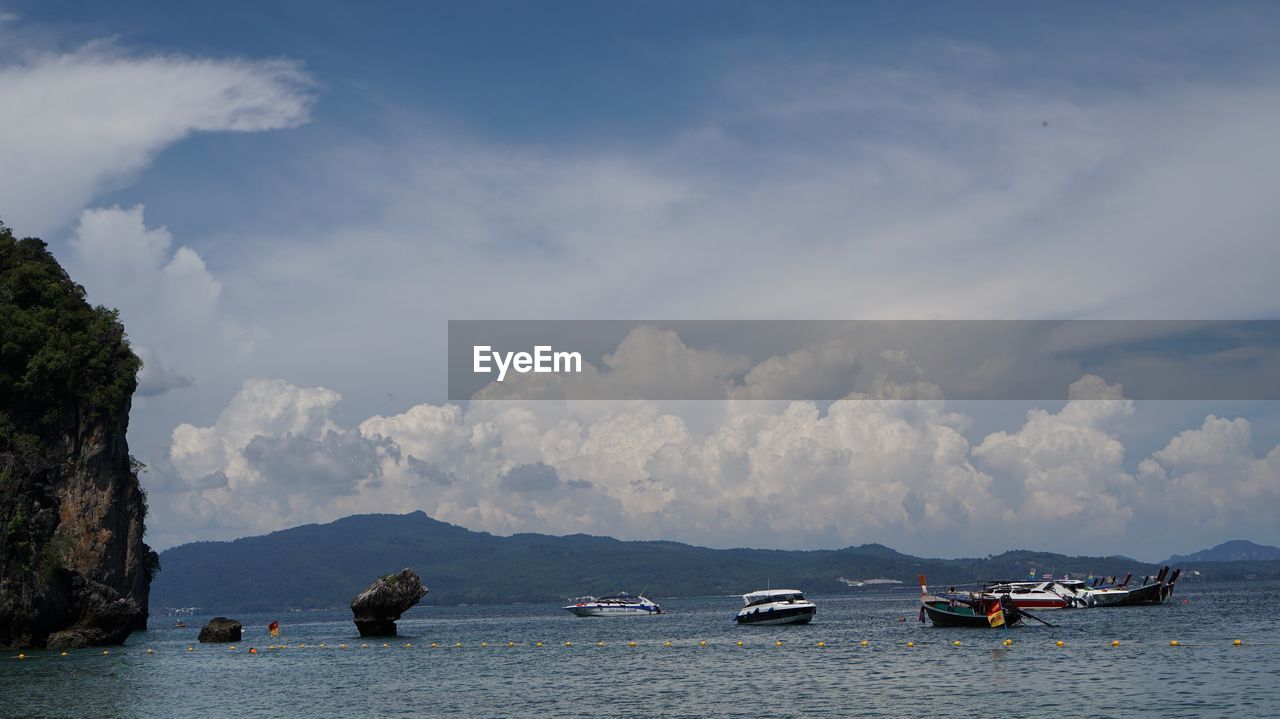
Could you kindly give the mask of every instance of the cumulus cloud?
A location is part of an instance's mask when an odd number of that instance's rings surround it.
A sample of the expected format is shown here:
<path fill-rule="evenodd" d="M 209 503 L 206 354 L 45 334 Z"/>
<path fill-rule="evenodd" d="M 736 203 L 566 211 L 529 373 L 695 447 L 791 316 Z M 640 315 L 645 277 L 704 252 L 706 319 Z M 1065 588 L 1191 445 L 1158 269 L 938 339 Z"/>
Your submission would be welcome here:
<path fill-rule="evenodd" d="M 1122 535 L 1127 531 L 1138 489 L 1137 480 L 1124 469 L 1125 447 L 1109 430 L 1117 420 L 1133 415 L 1133 401 L 1124 399 L 1120 385 L 1108 385 L 1097 376 L 1088 376 L 1070 386 L 1069 395 L 1073 398 L 1056 414 L 1038 408 L 1028 412 L 1025 424 L 1016 432 L 994 432 L 973 449 L 973 456 L 994 474 L 1007 508 L 1004 519 L 1008 523 L 1035 522 L 1046 532 L 1086 532 L 1095 537 Z"/>
<path fill-rule="evenodd" d="M 247 380 L 211 426 L 183 424 L 174 429 L 168 457 L 149 471 L 146 481 L 158 510 L 151 524 L 158 542 L 166 544 L 198 534 L 217 537 L 235 536 L 277 526 L 284 517 L 291 523 L 301 518 L 330 519 L 368 506 L 358 501 L 362 494 L 377 495 L 380 501 L 389 501 L 388 494 L 380 494 L 383 462 L 401 467 L 402 457 L 399 448 L 387 441 L 362 435 L 358 430 L 341 428 L 330 416 L 340 396 L 322 387 L 302 388 L 277 380 Z"/>
<path fill-rule="evenodd" d="M 148 347 L 136 344 L 132 347 L 144 364 L 138 374 L 138 384 L 136 393 L 143 397 L 157 396 L 172 390 L 191 386 L 193 382 L 192 378 L 180 374 L 166 367 L 157 355 Z"/>
<path fill-rule="evenodd" d="M 179 55 L 135 57 L 109 44 L 96 43 L 66 54 L 28 54 L 0 68 L 0 95 L 9 109 L 0 116 L 0 165 L 6 169 L 0 178 L 0 197 L 5 198 L 5 222 L 24 234 L 44 234 L 60 226 L 103 189 L 124 181 L 145 167 L 161 149 L 195 132 L 216 131 L 251 132 L 292 127 L 308 120 L 310 80 L 296 63 L 280 60 L 255 61 L 202 59 Z"/>
<path fill-rule="evenodd" d="M 1260 457 L 1254 455 L 1251 423 L 1245 418 L 1228 419 L 1209 414 L 1198 428 L 1182 431 L 1140 465 L 1139 474 L 1149 495 L 1166 504 L 1178 526 L 1210 529 L 1218 532 L 1229 531 L 1235 536 L 1269 533 L 1280 521 L 1280 445 Z"/>
<path fill-rule="evenodd" d="M 222 285 L 208 269 L 201 255 L 187 246 L 174 247 L 174 239 L 166 227 L 147 227 L 142 205 L 129 208 L 113 207 L 83 210 L 69 240 L 71 255 L 65 260 L 71 274 L 85 287 L 90 301 L 118 308 L 144 363 L 139 379 L 141 396 L 149 397 L 194 384 L 193 374 L 250 354 L 262 330 L 230 320 L 220 308 Z"/>
<path fill-rule="evenodd" d="M 1130 474 L 1119 433 L 1136 409 L 1118 385 L 1087 375 L 1070 387 L 1071 400 L 1056 412 L 1033 408 L 1016 430 L 992 432 L 973 446 L 964 434 L 971 420 L 908 383 L 884 381 L 878 393 L 854 393 L 823 408 L 811 402 L 721 401 L 716 404 L 715 420 L 696 427 L 658 402 L 474 401 L 469 406 L 421 404 L 397 415 L 370 417 L 351 429 L 335 421 L 338 393 L 271 380 L 248 381 L 211 426 L 182 425 L 175 430 L 167 464 L 173 477 L 156 480 L 158 534 L 175 542 L 199 531 L 231 536 L 366 511 L 424 510 L 441 519 L 492 532 L 588 532 L 634 538 L 665 538 L 717 545 L 830 546 L 880 540 L 916 552 L 945 541 L 949 554 L 1024 546 L 1083 552 L 1113 552 L 1115 539 L 1153 511 L 1168 519 L 1194 504 L 1251 512 L 1254 521 L 1269 520 L 1280 497 L 1280 447 L 1261 459 L 1252 456 L 1247 421 L 1208 418 L 1201 429 L 1184 431 Z"/>

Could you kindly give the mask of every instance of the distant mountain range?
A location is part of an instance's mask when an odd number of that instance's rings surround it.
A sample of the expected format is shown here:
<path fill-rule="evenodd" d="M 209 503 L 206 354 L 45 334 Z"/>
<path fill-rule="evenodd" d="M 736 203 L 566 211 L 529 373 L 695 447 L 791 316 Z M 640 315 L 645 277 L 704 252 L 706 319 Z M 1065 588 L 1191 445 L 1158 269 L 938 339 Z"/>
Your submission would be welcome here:
<path fill-rule="evenodd" d="M 1166 564 L 1181 564 L 1205 562 L 1271 561 L 1280 559 L 1280 547 L 1257 544 L 1246 540 L 1231 540 L 1210 548 L 1186 555 L 1174 555 L 1167 560 Z"/>
<path fill-rule="evenodd" d="M 426 603 L 449 604 L 554 601 L 580 595 L 647 590 L 651 597 L 737 594 L 767 586 L 794 586 L 813 593 L 854 592 L 871 579 L 890 579 L 913 588 L 918 574 L 926 574 L 932 585 L 1027 577 L 1032 570 L 1079 577 L 1094 575 L 1154 574 L 1158 567 L 1124 557 L 1076 557 L 1032 551 L 1012 551 L 986 558 L 928 559 L 903 554 L 876 543 L 836 550 L 791 551 L 752 549 L 711 549 L 673 542 L 639 542 L 584 535 L 557 536 L 526 534 L 501 537 L 437 521 L 420 511 L 402 515 L 356 515 L 325 524 L 314 524 L 228 542 L 199 542 L 171 548 L 161 554 L 161 570 L 152 584 L 152 611 L 194 606 L 213 613 L 347 607 L 351 599 L 376 577 L 408 567 L 420 573 L 430 590 Z M 1212 578 L 1253 576 L 1280 577 L 1280 562 L 1214 564 Z"/>

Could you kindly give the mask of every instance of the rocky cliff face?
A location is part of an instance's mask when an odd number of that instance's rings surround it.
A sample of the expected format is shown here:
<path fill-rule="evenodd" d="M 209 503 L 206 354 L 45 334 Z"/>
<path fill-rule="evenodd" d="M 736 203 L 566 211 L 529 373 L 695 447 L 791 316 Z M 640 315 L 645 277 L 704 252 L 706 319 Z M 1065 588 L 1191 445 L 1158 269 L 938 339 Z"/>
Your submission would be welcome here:
<path fill-rule="evenodd" d="M 83 289 L 71 282 L 39 240 L 17 240 L 0 225 L 0 647 L 79 646 L 122 643 L 133 629 L 145 628 L 151 575 L 158 569 L 158 557 L 143 541 L 146 506 L 126 440 L 130 402 L 139 361 L 130 350 L 114 312 L 89 306 L 83 299 Z"/>

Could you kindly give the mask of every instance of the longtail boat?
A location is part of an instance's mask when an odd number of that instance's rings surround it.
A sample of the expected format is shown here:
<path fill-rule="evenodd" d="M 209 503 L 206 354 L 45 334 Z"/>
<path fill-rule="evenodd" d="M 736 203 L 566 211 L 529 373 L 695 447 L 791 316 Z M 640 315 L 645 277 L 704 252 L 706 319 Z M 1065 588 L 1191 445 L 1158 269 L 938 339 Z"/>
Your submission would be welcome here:
<path fill-rule="evenodd" d="M 1181 569 L 1175 570 L 1172 575 L 1168 575 L 1169 567 L 1165 565 L 1154 578 L 1145 578 L 1141 585 L 1130 590 L 1111 606 L 1127 606 L 1164 603 L 1172 595 L 1174 587 L 1181 573 Z"/>
<path fill-rule="evenodd" d="M 939 597 L 929 594 L 924 575 L 920 575 L 921 597 L 921 622 L 926 615 L 935 627 L 956 627 L 987 628 L 1015 626 L 1021 622 L 1023 613 L 1006 598 L 979 592 L 970 593 L 967 597 L 959 595 L 950 595 L 946 597 Z"/>

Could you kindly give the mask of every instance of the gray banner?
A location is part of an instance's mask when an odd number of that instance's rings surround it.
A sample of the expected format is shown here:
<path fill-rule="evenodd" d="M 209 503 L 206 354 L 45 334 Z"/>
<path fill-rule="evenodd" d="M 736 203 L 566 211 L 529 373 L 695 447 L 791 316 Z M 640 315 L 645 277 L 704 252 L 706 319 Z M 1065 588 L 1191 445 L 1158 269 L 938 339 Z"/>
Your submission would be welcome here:
<path fill-rule="evenodd" d="M 889 399 L 1030 400 L 1130 398 L 1184 400 L 1263 400 L 1280 398 L 1280 321 L 1166 321 L 1126 320 L 1002 321 L 850 321 L 452 320 L 447 331 L 449 399 L 541 399 L 674 400 L 689 399 L 832 400 L 852 396 Z"/>

